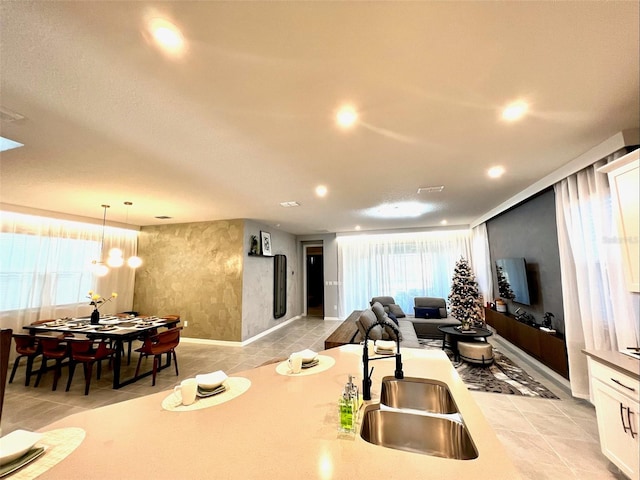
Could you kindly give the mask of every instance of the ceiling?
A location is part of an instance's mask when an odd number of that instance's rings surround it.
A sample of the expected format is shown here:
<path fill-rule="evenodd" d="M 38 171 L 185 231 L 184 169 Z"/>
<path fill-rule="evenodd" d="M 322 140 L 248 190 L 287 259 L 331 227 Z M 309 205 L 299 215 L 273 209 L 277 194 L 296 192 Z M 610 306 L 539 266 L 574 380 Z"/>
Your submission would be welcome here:
<path fill-rule="evenodd" d="M 102 219 L 102 204 L 111 204 L 107 219 L 141 226 L 247 217 L 295 234 L 354 231 L 438 226 L 444 218 L 451 225 L 466 225 L 548 174 L 622 130 L 639 127 L 639 2 L 144 2 L 1 2 L 0 7 L 1 108 L 19 113 L 24 119 L 0 122 L 1 135 L 26 145 L 0 154 L 0 199 L 2 203 Z M 153 17 L 165 17 L 180 28 L 186 40 L 185 53 L 178 57 L 168 56 L 151 41 L 144 22 Z M 367 215 L 366 210 L 394 202 L 421 202 L 427 211 L 414 218 L 378 218 Z M 529 114 L 519 122 L 507 123 L 499 117 L 503 106 L 520 98 L 531 104 Z M 349 131 L 338 128 L 333 117 L 344 102 L 354 105 L 360 121 Z M 488 179 L 486 171 L 497 164 L 507 169 L 500 179 Z M 445 185 L 442 193 L 417 193 L 418 187 Z M 314 190 L 320 183 L 329 189 L 325 198 L 316 197 Z M 299 201 L 300 207 L 282 208 L 280 202 Z"/>

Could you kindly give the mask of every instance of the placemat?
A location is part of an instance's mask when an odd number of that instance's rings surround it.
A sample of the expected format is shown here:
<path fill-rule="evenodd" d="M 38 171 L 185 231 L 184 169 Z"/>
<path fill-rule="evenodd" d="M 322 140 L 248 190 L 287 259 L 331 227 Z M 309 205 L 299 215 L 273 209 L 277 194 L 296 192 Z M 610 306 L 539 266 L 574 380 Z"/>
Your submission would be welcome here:
<path fill-rule="evenodd" d="M 329 369 L 335 364 L 335 360 L 333 357 L 321 355 L 318 355 L 317 357 L 319 361 L 318 365 L 306 369 L 302 369 L 300 373 L 295 374 L 291 373 L 288 365 L 288 361 L 281 362 L 276 368 L 276 372 L 281 375 L 295 377 L 311 375 L 322 372 Z"/>
<path fill-rule="evenodd" d="M 224 385 L 228 388 L 225 392 L 209 397 L 197 397 L 193 404 L 186 406 L 181 404 L 181 396 L 179 392 L 173 392 L 163 400 L 162 405 L 163 409 L 170 411 L 182 412 L 202 409 L 207 408 L 224 403 L 245 393 L 251 387 L 251 381 L 243 377 L 230 377 L 225 380 Z"/>
<path fill-rule="evenodd" d="M 40 441 L 36 443 L 36 446 L 45 446 L 46 449 L 43 455 L 36 459 L 31 463 L 7 477 L 13 480 L 32 480 L 45 472 L 67 457 L 71 453 L 81 444 L 87 434 L 82 428 L 74 427 L 68 427 L 44 432 Z"/>

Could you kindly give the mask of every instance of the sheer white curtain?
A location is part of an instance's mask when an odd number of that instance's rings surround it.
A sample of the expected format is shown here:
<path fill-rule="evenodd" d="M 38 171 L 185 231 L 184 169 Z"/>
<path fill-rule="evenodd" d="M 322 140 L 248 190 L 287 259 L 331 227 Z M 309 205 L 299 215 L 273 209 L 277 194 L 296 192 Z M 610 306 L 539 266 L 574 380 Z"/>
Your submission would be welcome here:
<path fill-rule="evenodd" d="M 463 257 L 469 260 L 471 254 L 470 235 L 469 230 L 463 231 L 448 231 L 346 236 L 338 236 L 338 271 L 340 300 L 339 315 L 343 318 L 354 310 L 360 310 L 367 307 L 371 298 L 375 296 L 393 296 L 395 301 L 407 313 L 413 313 L 413 298 L 417 296 L 430 296 L 447 298 L 456 261 Z"/>
<path fill-rule="evenodd" d="M 0 244 L 0 322 L 2 327 L 21 331 L 24 325 L 40 319 L 89 315 L 91 311 L 87 294 L 90 289 L 106 297 L 117 291 L 119 297 L 100 308 L 105 313 L 129 310 L 132 305 L 135 271 L 127 266 L 113 269 L 104 277 L 94 276 L 91 272 L 91 261 L 99 257 L 103 233 L 103 226 L 4 211 L 1 213 Z M 105 227 L 104 232 L 104 255 L 114 246 L 123 250 L 125 258 L 136 253 L 138 232 L 114 227 Z"/>
<path fill-rule="evenodd" d="M 625 288 L 621 258 L 618 245 L 609 240 L 617 235 L 611 208 L 610 191 L 606 174 L 598 173 L 597 169 L 621 155 L 617 154 L 597 163 L 561 181 L 554 186 L 556 197 L 556 211 L 560 257 L 565 329 L 572 394 L 577 397 L 589 399 L 589 383 L 586 356 L 581 352 L 583 348 L 601 350 L 618 350 L 616 324 L 629 322 L 638 323 L 638 313 L 633 307 L 633 296 Z"/>
<path fill-rule="evenodd" d="M 472 264 L 478 285 L 480 294 L 483 296 L 485 304 L 493 299 L 493 280 L 490 259 L 490 255 L 486 223 L 482 223 L 472 229 L 472 256 L 473 260 Z"/>

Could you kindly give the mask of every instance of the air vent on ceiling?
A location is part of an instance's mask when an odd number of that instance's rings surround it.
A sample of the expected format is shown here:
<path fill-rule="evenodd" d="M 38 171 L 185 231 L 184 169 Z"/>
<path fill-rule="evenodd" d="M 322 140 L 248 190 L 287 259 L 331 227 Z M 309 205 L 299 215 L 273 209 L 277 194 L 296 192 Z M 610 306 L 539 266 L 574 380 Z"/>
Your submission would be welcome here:
<path fill-rule="evenodd" d="M 24 116 L 7 108 L 3 106 L 0 106 L 0 121 L 8 123 L 23 120 L 26 118 Z"/>
<path fill-rule="evenodd" d="M 171 219 L 173 217 L 167 216 L 157 216 L 154 218 L 158 219 L 163 220 Z"/>
<path fill-rule="evenodd" d="M 440 185 L 440 186 L 419 187 L 417 191 L 418 194 L 425 193 L 438 193 L 443 191 L 444 187 L 444 185 Z"/>
<path fill-rule="evenodd" d="M 279 204 L 283 207 L 288 208 L 295 207 L 299 207 L 300 205 L 301 204 L 295 201 L 289 201 L 287 202 L 282 202 Z"/>

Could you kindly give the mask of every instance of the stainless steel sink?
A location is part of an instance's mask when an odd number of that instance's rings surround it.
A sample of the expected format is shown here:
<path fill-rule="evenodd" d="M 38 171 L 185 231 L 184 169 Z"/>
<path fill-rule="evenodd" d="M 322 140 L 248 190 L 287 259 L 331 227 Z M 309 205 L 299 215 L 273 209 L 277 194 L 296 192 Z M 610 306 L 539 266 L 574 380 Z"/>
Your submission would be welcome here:
<path fill-rule="evenodd" d="M 390 377 L 384 377 L 382 381 L 380 403 L 393 408 L 406 409 L 411 409 L 440 414 L 451 414 L 459 412 L 457 407 L 446 384 L 435 380 L 409 377 L 400 380 L 390 375 Z"/>
<path fill-rule="evenodd" d="M 434 415 L 421 415 L 395 410 L 380 410 L 380 405 L 370 405 L 364 409 L 360 434 L 365 441 L 377 445 L 410 452 L 452 459 L 465 460 L 473 459 L 478 457 L 478 452 L 464 424 L 446 417 Z"/>

